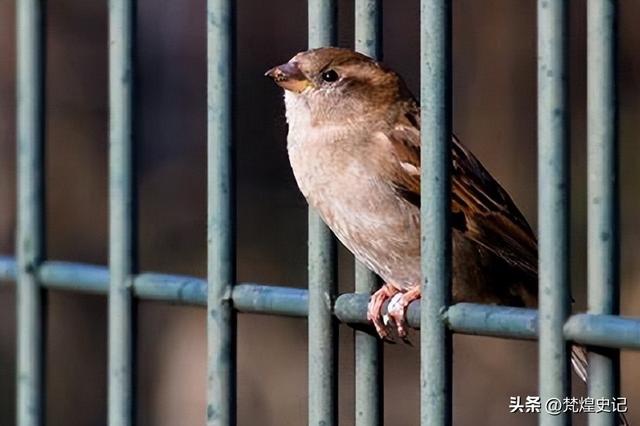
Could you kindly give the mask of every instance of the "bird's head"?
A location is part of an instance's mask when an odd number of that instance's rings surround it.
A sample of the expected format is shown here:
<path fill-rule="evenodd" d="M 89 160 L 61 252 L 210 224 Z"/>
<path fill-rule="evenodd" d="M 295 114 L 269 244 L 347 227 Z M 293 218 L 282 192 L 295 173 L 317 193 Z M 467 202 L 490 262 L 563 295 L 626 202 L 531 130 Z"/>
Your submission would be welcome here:
<path fill-rule="evenodd" d="M 396 73 L 369 57 L 348 49 L 331 47 L 300 52 L 287 62 L 271 69 L 264 74 L 285 90 L 285 96 L 289 116 L 291 106 L 295 105 L 296 110 L 306 108 L 311 115 L 314 122 L 341 122 L 383 114 L 403 97 L 410 96 L 403 81 Z"/>

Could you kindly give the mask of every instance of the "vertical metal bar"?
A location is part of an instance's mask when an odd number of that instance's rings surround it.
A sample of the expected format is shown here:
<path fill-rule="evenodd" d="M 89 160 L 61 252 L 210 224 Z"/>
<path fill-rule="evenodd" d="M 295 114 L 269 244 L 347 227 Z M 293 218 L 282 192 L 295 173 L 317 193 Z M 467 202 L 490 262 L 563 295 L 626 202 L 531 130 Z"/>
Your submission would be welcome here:
<path fill-rule="evenodd" d="M 207 7 L 208 145 L 208 298 L 207 335 L 208 339 L 207 422 L 209 426 L 227 426 L 236 424 L 236 314 L 233 308 L 231 296 L 236 276 L 235 227 L 234 134 L 233 114 L 234 110 L 235 62 L 235 0 L 207 0 Z"/>
<path fill-rule="evenodd" d="M 538 117 L 539 267 L 539 326 L 540 332 L 539 355 L 539 383 L 541 399 L 544 403 L 552 398 L 564 398 L 570 394 L 570 381 L 568 347 L 563 335 L 563 326 L 570 310 L 569 277 L 569 178 L 568 157 L 569 153 L 568 136 L 567 63 L 566 55 L 567 33 L 567 0 L 538 0 L 537 8 L 538 36 Z M 559 425 L 570 424 L 570 417 L 567 413 L 551 414 L 544 409 L 540 416 L 540 425 Z"/>
<path fill-rule="evenodd" d="M 617 2 L 613 0 L 589 0 L 587 4 L 587 46 L 588 174 L 588 309 L 591 314 L 619 314 L 619 224 L 617 124 L 616 58 Z M 619 350 L 594 348 L 589 352 L 589 396 L 596 398 L 609 398 L 619 395 Z M 616 413 L 589 413 L 589 425 L 617 425 Z"/>
<path fill-rule="evenodd" d="M 331 232 L 315 211 L 309 208 L 308 229 L 308 277 L 309 283 L 308 352 L 309 385 L 308 420 L 309 425 L 319 425 L 328 426 L 337 424 L 338 401 L 337 368 L 338 336 L 338 324 L 332 315 L 332 303 L 337 290 L 336 251 L 336 244 Z M 308 0 L 308 48 L 336 45 L 337 36 L 337 4 L 335 0 Z"/>
<path fill-rule="evenodd" d="M 383 385 L 382 381 L 383 355 L 382 341 L 366 332 L 354 330 L 355 380 L 355 426 L 371 426 L 383 424 Z M 355 49 L 367 55 L 377 59 L 381 59 L 382 53 L 382 0 L 355 0 Z M 356 261 L 355 290 L 362 293 L 371 294 L 378 286 L 378 279 L 376 275 L 360 262 Z"/>
<path fill-rule="evenodd" d="M 383 425 L 383 351 L 382 342 L 377 336 L 373 336 L 366 332 L 354 330 L 355 370 L 355 426 Z M 377 276 L 370 271 L 362 263 L 356 262 L 356 292 L 370 294 L 378 285 Z"/>
<path fill-rule="evenodd" d="M 34 426 L 44 424 L 44 311 L 43 294 L 36 277 L 37 266 L 43 261 L 45 253 L 44 198 L 44 88 L 45 70 L 44 19 L 45 9 L 42 0 L 18 0 L 17 5 L 17 111 L 18 191 L 17 258 L 18 265 L 17 280 L 17 424 L 21 426 Z"/>
<path fill-rule="evenodd" d="M 382 0 L 355 0 L 355 48 L 356 50 L 379 60 L 382 58 Z"/>
<path fill-rule="evenodd" d="M 421 344 L 421 426 L 440 426 L 452 424 L 451 334 L 444 323 L 442 314 L 451 301 L 451 258 L 450 203 L 451 183 L 450 179 L 452 123 L 451 112 L 451 2 L 447 0 L 421 0 L 421 47 L 420 51 L 421 67 L 421 194 L 422 198 L 421 221 L 422 279 Z"/>
<path fill-rule="evenodd" d="M 134 334 L 134 307 L 132 295 L 132 278 L 136 270 L 135 170 L 134 151 L 134 74 L 135 0 L 109 0 L 109 181 L 109 204 L 110 212 L 109 259 L 110 277 L 109 300 L 109 367 L 108 390 L 108 423 L 112 426 L 134 425 Z"/>

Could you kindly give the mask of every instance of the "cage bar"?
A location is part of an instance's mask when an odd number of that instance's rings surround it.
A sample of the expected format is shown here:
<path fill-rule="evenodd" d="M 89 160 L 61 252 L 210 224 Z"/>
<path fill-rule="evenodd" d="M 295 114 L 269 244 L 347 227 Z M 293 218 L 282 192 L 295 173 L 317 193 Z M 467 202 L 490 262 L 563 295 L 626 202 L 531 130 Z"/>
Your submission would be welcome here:
<path fill-rule="evenodd" d="M 375 335 L 356 329 L 354 333 L 355 379 L 355 426 L 371 426 L 383 424 L 383 357 L 382 341 Z M 380 60 L 382 56 L 382 0 L 355 0 L 355 50 Z M 378 287 L 379 281 L 377 275 L 360 262 L 356 260 L 355 292 L 371 295 Z"/>
<path fill-rule="evenodd" d="M 236 314 L 233 308 L 232 294 L 236 273 L 235 228 L 234 120 L 233 122 L 235 75 L 235 0 L 207 0 L 207 32 L 208 142 L 208 223 L 207 229 L 208 247 L 208 303 L 207 327 L 208 345 L 207 410 L 206 417 L 208 426 L 227 426 L 236 424 Z"/>
<path fill-rule="evenodd" d="M 44 3 L 40 0 L 19 0 L 16 5 L 17 21 L 17 163 L 18 170 L 17 205 L 18 218 L 16 243 L 17 263 L 17 392 L 16 423 L 20 426 L 35 426 L 44 424 L 44 301 L 45 297 L 37 279 L 36 270 L 45 257 L 44 191 L 44 141 L 45 121 L 44 112 L 45 46 L 44 42 L 45 12 Z"/>
<path fill-rule="evenodd" d="M 110 0 L 109 5 L 109 260 L 110 278 L 108 312 L 108 424 L 112 426 L 125 426 L 134 424 L 134 385 L 135 361 L 134 304 L 131 288 L 133 275 L 136 271 L 136 216 L 134 140 L 135 69 L 134 65 L 135 11 L 135 0 Z"/>
<path fill-rule="evenodd" d="M 442 314 L 449 306 L 451 295 L 451 249 L 450 210 L 451 184 L 450 180 L 451 154 L 451 4 L 449 0 L 422 0 L 420 16 L 421 26 L 420 70 L 421 76 L 421 196 L 422 200 L 421 217 L 422 292 L 421 315 L 421 372 L 420 376 L 421 394 L 421 426 L 443 426 L 452 424 L 452 404 L 451 367 L 452 349 L 451 334 L 446 326 Z"/>
<path fill-rule="evenodd" d="M 568 138 L 567 64 L 566 57 L 567 32 L 567 2 L 563 0 L 551 1 L 539 0 L 537 5 L 538 39 L 538 157 L 539 277 L 539 388 L 541 400 L 546 402 L 551 398 L 563 398 L 570 395 L 570 379 L 568 345 L 564 338 L 563 326 L 570 312 L 569 267 L 569 178 L 568 157 L 569 153 Z M 570 424 L 570 415 L 566 413 L 551 414 L 544 409 L 540 415 L 540 425 L 561 425 Z"/>
<path fill-rule="evenodd" d="M 456 333 L 524 340 L 536 340 L 538 335 L 538 312 L 532 309 L 465 303 L 458 303 L 449 307 L 443 314 L 447 326 Z M 640 350 L 640 319 L 615 315 L 582 314 L 571 315 L 564 325 L 565 339 L 585 345 Z M 295 317 L 308 317 L 308 291 L 304 289 L 254 283 L 239 283 L 234 286 L 232 294 L 234 307 L 238 312 Z M 139 299 L 191 306 L 207 306 L 207 281 L 197 277 L 146 272 L 135 276 L 133 282 L 133 295 Z M 108 294 L 109 272 L 104 266 L 58 261 L 44 261 L 36 273 L 37 280 L 43 288 L 64 291 L 73 291 L 99 295 Z M 337 298 L 334 305 L 334 315 L 340 322 L 357 326 L 368 323 L 366 313 L 369 295 L 360 293 L 344 293 Z M 0 256 L 0 283 L 14 283 L 17 273 L 16 261 L 12 257 Z M 413 328 L 420 329 L 420 301 L 415 301 L 408 307 L 408 325 Z"/>
<path fill-rule="evenodd" d="M 588 0 L 587 5 L 587 83 L 588 211 L 588 312 L 594 314 L 619 314 L 619 219 L 617 129 L 616 55 L 617 2 L 609 0 Z M 619 395 L 619 351 L 615 349 L 592 348 L 589 353 L 589 396 L 595 398 L 610 398 Z M 617 425 L 616 413 L 589 413 L 589 425 Z"/>
<path fill-rule="evenodd" d="M 17 0 L 17 109 L 18 183 L 16 258 L 0 256 L 0 281 L 17 281 L 17 425 L 44 425 L 44 290 L 53 289 L 109 295 L 109 384 L 108 423 L 113 426 L 134 424 L 135 299 L 141 299 L 207 307 L 208 352 L 207 425 L 232 425 L 236 423 L 236 311 L 309 318 L 309 424 L 337 425 L 337 321 L 365 325 L 368 298 L 376 283 L 375 276 L 359 263 L 356 268 L 356 292 L 336 297 L 335 239 L 316 213 L 309 211 L 309 290 L 235 281 L 235 192 L 233 146 L 235 7 L 234 0 L 207 0 L 208 114 L 208 278 L 152 273 L 137 274 L 134 135 L 135 121 L 135 0 L 109 0 L 110 184 L 110 216 L 109 267 L 45 260 L 44 185 L 44 139 L 45 13 L 43 0 Z M 538 98 L 540 257 L 540 310 L 462 303 L 450 306 L 451 245 L 449 221 L 451 109 L 451 2 L 446 0 L 421 0 L 422 177 L 422 196 L 430 199 L 421 213 L 423 298 L 408 307 L 408 324 L 421 330 L 421 425 L 451 425 L 451 332 L 517 339 L 540 340 L 540 396 L 543 401 L 570 395 L 568 341 L 590 346 L 589 393 L 593 398 L 617 396 L 619 389 L 619 348 L 640 350 L 640 319 L 619 317 L 619 213 L 617 140 L 616 45 L 617 3 L 613 0 L 588 0 L 588 114 L 589 312 L 569 316 L 569 203 L 567 67 L 567 0 L 538 0 Z M 382 424 L 381 343 L 365 331 L 355 331 L 357 425 Z M 381 0 L 356 0 L 356 49 L 376 58 L 381 56 Z M 309 0 L 309 48 L 336 44 L 336 1 Z M 570 424 L 568 414 L 550 415 L 542 411 L 539 422 L 544 425 Z M 589 416 L 590 425 L 612 425 L 617 422 L 614 414 L 600 413 Z"/>
<path fill-rule="evenodd" d="M 308 241 L 308 267 L 309 309 L 308 334 L 308 367 L 309 371 L 308 420 L 309 425 L 319 425 L 328 426 L 337 424 L 338 405 L 337 364 L 338 342 L 338 324 L 332 315 L 332 303 L 337 290 L 336 243 L 331 232 L 316 212 L 309 208 Z M 336 45 L 337 37 L 337 4 L 335 0 L 308 0 L 308 47 L 313 48 Z"/>

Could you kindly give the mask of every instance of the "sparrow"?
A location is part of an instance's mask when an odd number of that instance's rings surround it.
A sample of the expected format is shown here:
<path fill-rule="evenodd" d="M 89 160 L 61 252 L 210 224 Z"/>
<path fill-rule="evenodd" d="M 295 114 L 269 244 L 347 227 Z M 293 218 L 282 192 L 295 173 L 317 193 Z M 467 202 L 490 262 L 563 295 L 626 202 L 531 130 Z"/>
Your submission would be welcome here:
<path fill-rule="evenodd" d="M 265 74 L 283 89 L 288 127 L 287 148 L 290 164 L 301 192 L 341 242 L 361 262 L 381 277 L 384 283 L 370 298 L 367 315 L 382 339 L 390 339 L 390 332 L 382 312 L 384 303 L 388 300 L 387 314 L 399 337 L 406 338 L 406 311 L 411 302 L 421 297 L 420 234 L 420 106 L 398 74 L 374 59 L 348 49 L 329 47 L 300 52 L 287 62 L 271 69 Z M 510 196 L 474 155 L 452 135 L 451 145 L 452 282 L 452 301 L 536 308 L 538 303 L 537 239 L 529 224 Z M 586 381 L 586 352 L 583 347 L 573 346 L 572 362 L 579 376 Z"/>

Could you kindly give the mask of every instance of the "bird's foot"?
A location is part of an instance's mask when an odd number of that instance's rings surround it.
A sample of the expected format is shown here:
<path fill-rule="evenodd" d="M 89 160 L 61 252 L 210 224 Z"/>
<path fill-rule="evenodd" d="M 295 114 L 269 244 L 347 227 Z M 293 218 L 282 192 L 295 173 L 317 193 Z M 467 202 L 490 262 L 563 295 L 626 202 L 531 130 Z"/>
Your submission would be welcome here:
<path fill-rule="evenodd" d="M 398 294 L 399 290 L 389 283 L 383 285 L 380 289 L 373 293 L 370 299 L 367 310 L 367 319 L 372 322 L 379 336 L 384 340 L 389 342 L 393 342 L 386 325 L 383 319 L 382 310 L 384 302 Z"/>
<path fill-rule="evenodd" d="M 406 327 L 407 321 L 406 319 L 407 309 L 410 303 L 420 298 L 421 294 L 420 286 L 417 286 L 403 293 L 398 293 L 393 296 L 390 301 L 387 310 L 387 315 L 390 321 L 395 324 L 398 336 L 406 342 L 409 343 L 407 339 L 408 332 Z"/>

